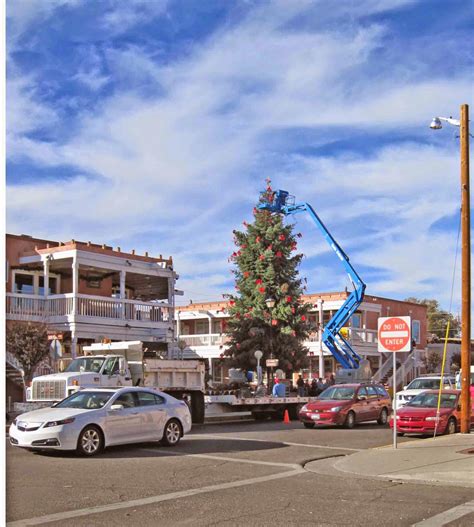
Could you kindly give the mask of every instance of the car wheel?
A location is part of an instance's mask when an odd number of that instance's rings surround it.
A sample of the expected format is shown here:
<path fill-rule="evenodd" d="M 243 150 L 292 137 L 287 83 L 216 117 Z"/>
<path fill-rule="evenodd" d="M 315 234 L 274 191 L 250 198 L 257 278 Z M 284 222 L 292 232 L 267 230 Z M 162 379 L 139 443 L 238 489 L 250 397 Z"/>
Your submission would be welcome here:
<path fill-rule="evenodd" d="M 445 431 L 445 434 L 449 435 L 457 433 L 456 432 L 457 427 L 456 425 L 456 421 L 454 418 L 450 418 L 448 421 Z"/>
<path fill-rule="evenodd" d="M 351 411 L 347 414 L 346 419 L 344 425 L 346 428 L 350 429 L 354 428 L 356 419 L 355 417 L 355 413 L 352 411 Z"/>
<path fill-rule="evenodd" d="M 305 422 L 304 424 L 303 422 L 304 427 L 308 429 L 313 429 L 315 425 L 314 423 L 309 423 Z"/>
<path fill-rule="evenodd" d="M 176 419 L 172 419 L 166 424 L 163 436 L 161 441 L 164 446 L 176 446 L 179 442 L 182 435 L 182 431 L 180 423 Z"/>
<path fill-rule="evenodd" d="M 400 437 L 403 437 L 404 435 L 405 434 L 401 432 L 397 432 L 397 434 L 396 435 Z"/>
<path fill-rule="evenodd" d="M 103 436 L 99 428 L 93 425 L 89 425 L 84 428 L 79 435 L 77 447 L 77 451 L 80 455 L 89 456 L 93 456 L 99 453 L 103 450 L 104 446 L 104 441 Z"/>
<path fill-rule="evenodd" d="M 388 421 L 388 413 L 386 408 L 383 408 L 377 421 L 378 424 L 381 425 L 386 425 Z"/>

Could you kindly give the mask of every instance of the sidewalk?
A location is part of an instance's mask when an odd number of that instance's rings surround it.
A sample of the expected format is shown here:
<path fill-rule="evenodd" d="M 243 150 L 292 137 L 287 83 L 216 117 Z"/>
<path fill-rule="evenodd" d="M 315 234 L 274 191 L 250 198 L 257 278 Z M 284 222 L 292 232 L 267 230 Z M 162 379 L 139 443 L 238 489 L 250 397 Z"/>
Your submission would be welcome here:
<path fill-rule="evenodd" d="M 397 450 L 390 446 L 361 451 L 351 455 L 326 461 L 326 466 L 317 461 L 309 463 L 304 467 L 308 470 L 320 473 L 339 475 L 344 472 L 364 477 L 375 477 L 397 481 L 450 485 L 474 488 L 474 434 L 457 434 L 421 440 L 420 439 L 398 444 Z M 473 453 L 460 453 L 464 450 L 469 450 Z"/>

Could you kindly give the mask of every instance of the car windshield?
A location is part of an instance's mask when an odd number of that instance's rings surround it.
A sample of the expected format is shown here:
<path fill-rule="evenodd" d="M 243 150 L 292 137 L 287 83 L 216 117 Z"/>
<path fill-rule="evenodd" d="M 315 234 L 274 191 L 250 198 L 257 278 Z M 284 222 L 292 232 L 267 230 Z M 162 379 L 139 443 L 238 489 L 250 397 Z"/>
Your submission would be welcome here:
<path fill-rule="evenodd" d="M 332 386 L 328 388 L 321 393 L 318 398 L 320 399 L 333 400 L 349 400 L 353 398 L 355 394 L 355 388 L 353 387 Z"/>
<path fill-rule="evenodd" d="M 439 388 L 440 383 L 440 379 L 414 379 L 407 387 L 407 389 L 435 389 Z"/>
<path fill-rule="evenodd" d="M 102 408 L 112 396 L 113 392 L 78 391 L 60 402 L 54 407 L 59 408 L 66 408 L 89 409 L 95 409 Z"/>
<path fill-rule="evenodd" d="M 406 406 L 416 407 L 437 408 L 438 404 L 438 393 L 422 393 L 413 398 Z M 440 408 L 453 408 L 456 406 L 457 398 L 457 394 L 442 394 L 441 397 Z"/>
<path fill-rule="evenodd" d="M 67 367 L 65 370 L 67 372 L 91 372 L 98 373 L 103 365 L 105 358 L 89 357 L 82 357 L 73 360 Z"/>

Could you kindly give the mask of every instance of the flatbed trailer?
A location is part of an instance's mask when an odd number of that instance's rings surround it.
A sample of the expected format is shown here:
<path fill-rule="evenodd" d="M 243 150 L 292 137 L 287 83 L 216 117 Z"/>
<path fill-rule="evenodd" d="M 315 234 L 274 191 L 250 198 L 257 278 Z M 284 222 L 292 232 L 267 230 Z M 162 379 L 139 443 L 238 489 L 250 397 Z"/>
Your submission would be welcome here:
<path fill-rule="evenodd" d="M 303 405 L 309 402 L 315 401 L 317 397 L 301 397 L 297 396 L 279 397 L 268 396 L 258 397 L 239 397 L 235 395 L 206 395 L 204 398 L 207 411 L 210 405 L 216 405 L 215 407 L 219 409 L 222 414 L 226 414 L 234 412 L 250 412 L 255 420 L 262 420 L 271 417 L 277 419 L 283 418 L 285 410 L 288 410 L 290 419 L 297 419 L 299 412 Z"/>

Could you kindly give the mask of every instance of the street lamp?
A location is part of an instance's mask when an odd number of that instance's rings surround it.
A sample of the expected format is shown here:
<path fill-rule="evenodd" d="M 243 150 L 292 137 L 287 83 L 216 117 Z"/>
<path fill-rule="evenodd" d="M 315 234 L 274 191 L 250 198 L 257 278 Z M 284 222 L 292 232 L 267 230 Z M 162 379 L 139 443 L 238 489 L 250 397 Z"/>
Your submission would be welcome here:
<path fill-rule="evenodd" d="M 270 359 L 273 359 L 273 330 L 271 324 L 269 327 L 269 331 L 268 335 L 269 339 Z M 266 305 L 270 309 L 272 309 L 275 305 L 275 299 L 270 297 L 265 300 Z M 271 382 L 268 376 L 268 369 L 267 372 L 268 386 L 273 389 L 273 367 L 271 367 Z"/>
<path fill-rule="evenodd" d="M 461 433 L 470 433 L 470 416 L 471 412 L 470 401 L 470 366 L 471 362 L 470 349 L 471 323 L 471 306 L 470 243 L 470 195 L 469 172 L 469 109 L 467 103 L 460 106 L 460 120 L 442 117 L 435 117 L 429 127 L 436 130 L 442 128 L 442 121 L 460 128 L 461 185 L 462 265 L 462 307 L 461 330 Z"/>
<path fill-rule="evenodd" d="M 256 350 L 254 354 L 254 356 L 257 360 L 257 384 L 259 387 L 262 383 L 262 369 L 260 365 L 260 361 L 263 355 L 262 351 L 260 350 Z"/>

